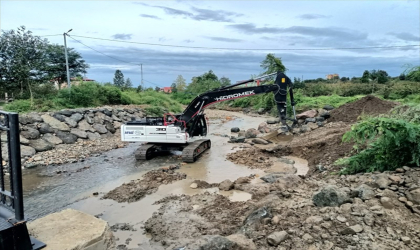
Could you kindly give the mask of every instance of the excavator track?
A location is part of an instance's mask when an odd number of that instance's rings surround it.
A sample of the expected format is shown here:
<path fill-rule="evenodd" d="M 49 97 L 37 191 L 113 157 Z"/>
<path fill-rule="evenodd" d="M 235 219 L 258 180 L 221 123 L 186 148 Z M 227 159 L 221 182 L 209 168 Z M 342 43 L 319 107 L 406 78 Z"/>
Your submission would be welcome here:
<path fill-rule="evenodd" d="M 156 151 L 156 145 L 152 144 L 143 144 L 136 150 L 135 155 L 136 160 L 147 160 L 151 159 Z"/>
<path fill-rule="evenodd" d="M 182 158 L 184 162 L 191 163 L 195 162 L 201 154 L 210 148 L 211 148 L 211 143 L 210 139 L 201 139 L 191 143 L 186 147 L 183 149 L 182 154 Z"/>

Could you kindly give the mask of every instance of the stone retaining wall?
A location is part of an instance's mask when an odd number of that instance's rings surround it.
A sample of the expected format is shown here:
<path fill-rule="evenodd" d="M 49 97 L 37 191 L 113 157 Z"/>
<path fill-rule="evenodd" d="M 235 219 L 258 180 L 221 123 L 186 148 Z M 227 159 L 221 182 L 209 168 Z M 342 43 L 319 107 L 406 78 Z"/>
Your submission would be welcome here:
<path fill-rule="evenodd" d="M 134 107 L 103 107 L 101 108 L 88 108 L 68 110 L 63 110 L 55 112 L 36 113 L 36 112 L 25 114 L 19 116 L 20 128 L 20 137 L 22 162 L 24 162 L 38 152 L 42 152 L 54 149 L 58 144 L 73 144 L 81 140 L 95 140 L 112 136 L 115 134 L 119 136 L 119 129 L 122 124 L 133 119 L 139 119 L 144 117 L 144 113 L 140 108 Z M 4 161 L 8 162 L 8 156 L 6 143 L 2 143 L 2 157 Z M 1 132 L 1 141 L 5 142 L 7 138 L 5 132 Z"/>

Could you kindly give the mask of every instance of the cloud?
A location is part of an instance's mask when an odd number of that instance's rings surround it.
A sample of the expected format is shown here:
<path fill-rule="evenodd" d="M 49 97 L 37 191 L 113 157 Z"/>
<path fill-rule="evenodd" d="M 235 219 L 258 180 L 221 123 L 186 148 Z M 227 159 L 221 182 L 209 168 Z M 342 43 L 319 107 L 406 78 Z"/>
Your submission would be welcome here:
<path fill-rule="evenodd" d="M 231 38 L 221 37 L 205 37 L 207 38 L 214 41 L 230 42 L 240 42 L 244 40 Z"/>
<path fill-rule="evenodd" d="M 298 18 L 306 20 L 318 19 L 325 18 L 329 18 L 332 16 L 328 16 L 319 14 L 305 14 L 297 16 Z"/>
<path fill-rule="evenodd" d="M 187 43 L 191 43 L 195 41 L 194 40 L 188 39 L 184 40 L 183 42 Z"/>
<path fill-rule="evenodd" d="M 395 32 L 391 32 L 387 34 L 390 35 L 391 35 L 399 39 L 406 41 L 413 41 L 418 42 L 420 41 L 420 37 L 407 32 L 401 32 L 399 33 Z"/>
<path fill-rule="evenodd" d="M 131 40 L 132 38 L 132 34 L 114 34 L 113 36 L 112 34 L 112 38 L 122 40 Z"/>
<path fill-rule="evenodd" d="M 286 28 L 272 27 L 256 27 L 254 24 L 248 23 L 246 24 L 237 24 L 227 25 L 227 27 L 235 30 L 242 33 L 249 34 L 283 34 L 287 33 L 291 34 L 295 34 L 303 36 L 310 36 L 320 38 L 336 38 L 342 40 L 352 40 L 350 41 L 358 40 L 362 40 L 367 39 L 368 35 L 365 33 L 355 30 L 349 30 L 344 28 L 334 27 L 329 27 L 325 28 L 304 26 L 294 26 Z"/>
<path fill-rule="evenodd" d="M 139 16 L 146 18 L 158 19 L 160 20 L 162 19 L 154 15 L 140 14 Z"/>
<path fill-rule="evenodd" d="M 242 14 L 237 13 L 228 11 L 220 10 L 214 10 L 204 9 L 193 7 L 191 8 L 192 12 L 188 11 L 161 6 L 153 6 L 151 7 L 159 8 L 164 10 L 166 14 L 174 16 L 179 16 L 190 19 L 199 21 L 203 21 L 226 22 L 233 22 L 232 17 L 236 17 L 243 16 Z"/>

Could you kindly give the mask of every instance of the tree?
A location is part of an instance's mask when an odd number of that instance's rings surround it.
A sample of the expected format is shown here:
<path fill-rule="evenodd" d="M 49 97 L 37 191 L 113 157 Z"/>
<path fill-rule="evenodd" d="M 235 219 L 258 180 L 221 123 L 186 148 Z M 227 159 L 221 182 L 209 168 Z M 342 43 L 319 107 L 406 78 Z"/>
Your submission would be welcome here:
<path fill-rule="evenodd" d="M 177 91 L 181 92 L 185 91 L 186 87 L 187 83 L 186 85 L 186 80 L 184 79 L 182 75 L 178 75 L 178 77 L 176 79 L 174 83 L 176 86 Z"/>
<path fill-rule="evenodd" d="M 123 89 L 126 90 L 127 90 L 133 87 L 132 83 L 130 78 L 127 78 L 124 84 L 124 85 Z"/>
<path fill-rule="evenodd" d="M 346 82 L 348 79 L 349 78 L 343 77 L 340 79 L 342 82 Z"/>
<path fill-rule="evenodd" d="M 143 89 L 142 85 L 139 85 L 136 90 L 137 94 L 138 93 L 143 91 Z"/>
<path fill-rule="evenodd" d="M 176 82 L 172 83 L 171 88 L 172 93 L 177 93 L 178 92 L 176 83 L 174 83 Z"/>
<path fill-rule="evenodd" d="M 369 82 L 370 74 L 368 70 L 365 70 L 361 78 L 361 82 L 363 83 L 367 83 Z"/>
<path fill-rule="evenodd" d="M 156 92 L 160 92 L 161 88 L 157 86 L 156 85 L 155 90 Z"/>
<path fill-rule="evenodd" d="M 31 95 L 31 101 L 33 100 L 32 87 L 35 84 L 39 84 L 44 82 L 48 79 L 46 72 L 48 63 L 48 59 L 45 52 L 48 44 L 46 39 L 42 40 L 39 36 L 32 36 L 32 32 L 26 30 L 25 26 L 21 26 L 17 30 L 3 31 L 0 37 L 0 88 L 4 90 L 2 91 L 15 92 L 19 90 L 21 94 L 28 89 Z"/>
<path fill-rule="evenodd" d="M 54 44 L 56 45 L 48 45 L 46 50 L 46 54 L 48 58 L 48 64 L 47 69 L 48 75 L 50 79 L 55 79 L 60 82 L 58 83 L 67 82 L 67 76 L 65 56 L 64 46 Z M 89 66 L 82 58 L 82 56 L 72 48 L 68 48 L 67 51 L 68 57 L 69 73 L 71 78 L 80 76 L 86 73 Z"/>
<path fill-rule="evenodd" d="M 218 78 L 211 69 L 207 72 L 202 75 L 195 77 L 192 78 L 192 82 L 188 85 L 187 90 L 189 92 L 196 94 L 200 94 L 210 90 L 213 89 L 221 87 L 221 83 Z"/>
<path fill-rule="evenodd" d="M 220 78 L 221 87 L 225 87 L 231 85 L 231 80 L 228 78 L 223 76 L 223 77 Z"/>
<path fill-rule="evenodd" d="M 123 74 L 120 70 L 116 70 L 113 81 L 115 86 L 121 89 L 122 88 L 123 88 L 125 83 L 124 79 L 124 75 Z"/>
<path fill-rule="evenodd" d="M 377 80 L 378 83 L 382 84 L 387 82 L 388 80 L 388 75 L 386 71 L 382 70 L 372 70 L 370 73 L 370 79 L 373 80 Z"/>
<path fill-rule="evenodd" d="M 402 72 L 398 78 L 400 80 L 406 80 L 406 75 L 403 73 Z"/>
<path fill-rule="evenodd" d="M 277 58 L 274 54 L 268 53 L 270 54 L 267 54 L 265 59 L 261 62 L 261 67 L 265 70 L 262 74 L 264 75 L 267 74 L 275 73 L 279 71 L 281 72 L 285 72 L 287 70 L 286 68 L 283 64 L 281 60 L 281 58 Z"/>
<path fill-rule="evenodd" d="M 407 69 L 403 72 L 406 74 L 406 79 L 412 81 L 420 82 L 420 66 L 414 66 L 414 67 L 411 65 L 407 65 Z"/>

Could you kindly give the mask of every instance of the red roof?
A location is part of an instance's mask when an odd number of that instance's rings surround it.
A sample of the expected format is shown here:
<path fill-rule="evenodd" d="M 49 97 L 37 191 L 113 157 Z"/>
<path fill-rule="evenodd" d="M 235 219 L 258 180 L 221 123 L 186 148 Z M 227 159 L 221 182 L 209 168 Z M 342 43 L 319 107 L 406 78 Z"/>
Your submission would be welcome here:
<path fill-rule="evenodd" d="M 172 88 L 170 87 L 164 87 L 160 89 L 162 90 L 161 91 L 165 92 L 166 93 L 171 93 L 172 92 Z"/>

